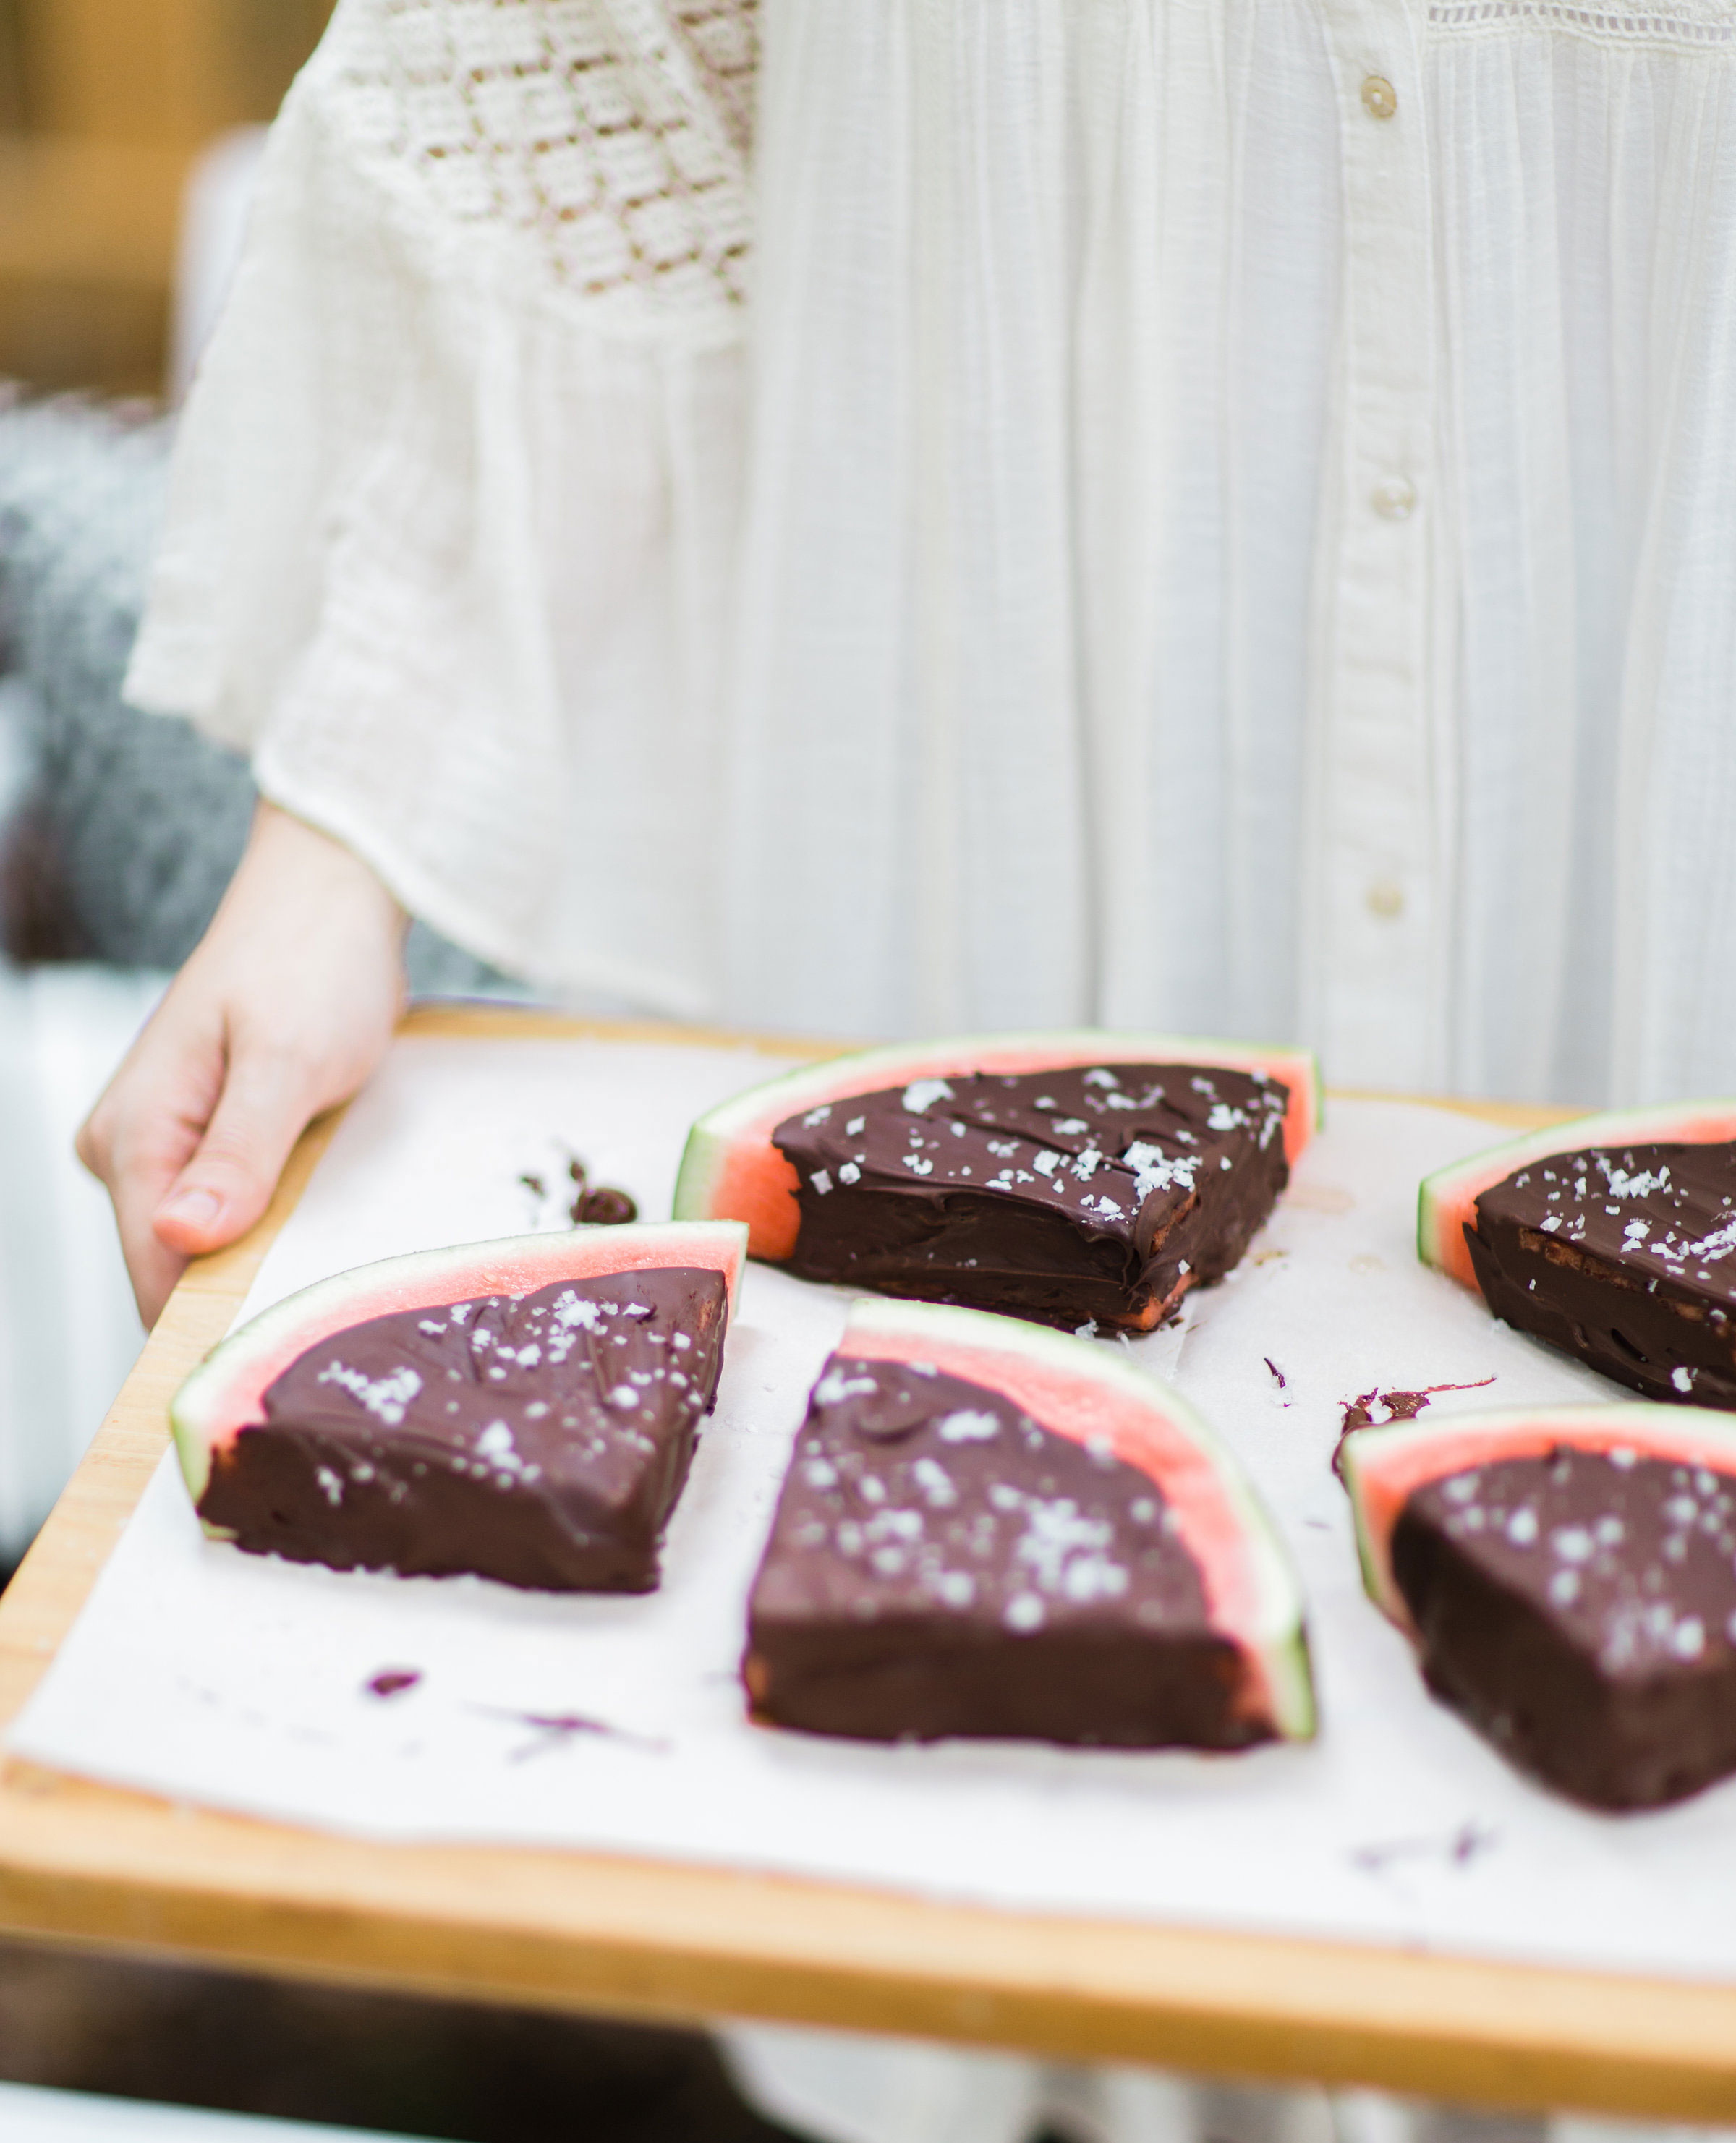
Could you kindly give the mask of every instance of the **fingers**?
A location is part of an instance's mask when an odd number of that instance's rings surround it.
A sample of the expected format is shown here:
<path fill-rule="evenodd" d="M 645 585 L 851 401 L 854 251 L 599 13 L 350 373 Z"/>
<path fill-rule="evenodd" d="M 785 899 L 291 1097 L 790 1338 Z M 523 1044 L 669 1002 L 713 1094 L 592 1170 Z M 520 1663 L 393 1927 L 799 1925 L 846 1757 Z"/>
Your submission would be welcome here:
<path fill-rule="evenodd" d="M 189 1258 L 165 1246 L 147 1224 L 144 1228 L 120 1225 L 121 1245 L 141 1323 L 148 1329 L 153 1327 L 188 1265 Z"/>
<path fill-rule="evenodd" d="M 203 1136 L 154 1209 L 153 1230 L 160 1244 L 181 1255 L 204 1255 L 239 1238 L 263 1215 L 286 1159 L 323 1099 L 319 1081 L 299 1052 L 242 1042 L 231 1047 L 219 1098 Z"/>
<path fill-rule="evenodd" d="M 141 1316 L 153 1323 L 188 1260 L 235 1241 L 260 1218 L 294 1141 L 314 1115 L 354 1093 L 384 1055 L 402 1001 L 403 913 L 379 880 L 337 842 L 268 805 L 260 805 L 248 850 L 211 925 L 79 1135 L 79 1155 L 109 1189 Z"/>
<path fill-rule="evenodd" d="M 121 1241 L 141 1318 L 147 1326 L 153 1324 L 187 1262 L 185 1252 L 159 1238 L 153 1224 L 156 1209 L 197 1147 L 221 1086 L 223 1066 L 220 1032 L 215 1023 L 193 1017 L 172 992 L 132 1048 L 78 1134 L 76 1144 L 80 1160 L 110 1190 Z"/>

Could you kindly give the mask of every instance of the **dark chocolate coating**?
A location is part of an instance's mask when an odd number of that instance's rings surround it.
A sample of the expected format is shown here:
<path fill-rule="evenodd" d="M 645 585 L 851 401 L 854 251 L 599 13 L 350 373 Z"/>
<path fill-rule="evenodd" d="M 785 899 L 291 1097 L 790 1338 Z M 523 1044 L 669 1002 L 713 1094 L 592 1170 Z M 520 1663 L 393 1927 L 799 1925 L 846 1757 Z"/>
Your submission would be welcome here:
<path fill-rule="evenodd" d="M 1527 1164 L 1477 1198 L 1476 1225 L 1464 1230 L 1479 1286 L 1495 1314 L 1651 1398 L 1736 1409 L 1736 1143 L 1719 1142 L 1572 1151 Z"/>
<path fill-rule="evenodd" d="M 340 1568 L 388 1568 L 404 1575 L 472 1572 L 517 1586 L 550 1590 L 648 1591 L 657 1584 L 659 1537 L 689 1472 L 700 1417 L 715 1403 L 727 1312 L 726 1282 L 714 1270 L 670 1268 L 559 1282 L 523 1297 L 498 1296 L 379 1317 L 330 1336 L 299 1357 L 265 1393 L 264 1418 L 216 1453 L 199 1513 L 250 1550 Z"/>
<path fill-rule="evenodd" d="M 1548 1457 L 1506 1459 L 1432 1482 L 1408 1497 L 1392 1537 L 1392 1573 L 1418 1631 L 1428 1685 L 1521 1767 L 1562 1793 L 1601 1809 L 1638 1809 L 1677 1801 L 1736 1769 L 1736 1478 L 1633 1453 L 1598 1453 L 1560 1446 Z"/>
<path fill-rule="evenodd" d="M 1243 1715 L 1243 1663 L 1234 1644 L 1211 1629 L 1199 1570 L 1175 1532 L 1161 1491 L 1143 1471 L 1041 1427 L 997 1393 L 931 1369 L 834 1354 L 814 1388 L 751 1596 L 744 1679 L 755 1717 L 785 1726 L 874 1740 L 996 1736 L 1135 1747 L 1177 1745 L 1234 1749 L 1271 1737 L 1266 1724 Z"/>
<path fill-rule="evenodd" d="M 1072 1067 L 1032 1074 L 964 1074 L 838 1100 L 779 1125 L 772 1138 L 797 1170 L 800 1225 L 791 1268 L 803 1276 L 905 1296 L 983 1307 L 1071 1329 L 1086 1322 L 1147 1330 L 1171 1314 L 1189 1287 L 1219 1278 L 1236 1264 L 1288 1180 L 1283 1132 L 1288 1089 L 1264 1076 L 1208 1067 L 1141 1064 Z"/>

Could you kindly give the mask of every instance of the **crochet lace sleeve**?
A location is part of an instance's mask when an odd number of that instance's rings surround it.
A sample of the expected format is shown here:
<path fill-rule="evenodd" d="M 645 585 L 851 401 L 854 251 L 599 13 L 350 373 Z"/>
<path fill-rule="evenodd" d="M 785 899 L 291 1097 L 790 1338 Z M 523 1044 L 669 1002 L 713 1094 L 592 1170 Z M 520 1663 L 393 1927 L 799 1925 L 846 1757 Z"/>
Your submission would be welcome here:
<path fill-rule="evenodd" d="M 734 420 L 749 248 L 748 166 L 755 70 L 754 0 L 341 0 L 325 39 L 290 93 L 268 148 L 240 269 L 185 413 L 146 617 L 129 674 L 129 697 L 250 753 L 263 790 L 353 842 L 418 912 L 491 958 L 552 973 L 561 847 L 575 765 L 623 709 L 653 707 L 656 649 L 695 619 L 660 616 L 659 580 L 727 523 L 730 458 L 715 443 Z"/>

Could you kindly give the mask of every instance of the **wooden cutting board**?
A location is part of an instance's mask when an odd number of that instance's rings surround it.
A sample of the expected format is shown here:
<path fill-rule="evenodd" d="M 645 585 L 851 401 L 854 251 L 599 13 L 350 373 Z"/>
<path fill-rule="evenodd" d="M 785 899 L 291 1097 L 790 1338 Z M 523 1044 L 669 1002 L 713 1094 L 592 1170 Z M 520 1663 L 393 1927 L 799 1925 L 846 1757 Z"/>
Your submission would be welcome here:
<path fill-rule="evenodd" d="M 730 2015 L 914 2035 L 1079 2058 L 1140 2061 L 1239 2077 L 1377 2086 L 1458 2101 L 1526 2107 L 1570 2106 L 1698 2122 L 1736 2121 L 1736 1986 L 1654 1982 L 1213 1931 L 1020 1916 L 814 1883 L 593 1855 L 472 1847 L 382 1846 L 214 1814 L 85 1783 L 9 1759 L 0 1765 L 0 1931 L 238 1967 L 439 1994 L 685 2020 Z M 0 1603 L 0 1725 L 9 1724 L 49 1664 L 166 1448 L 168 1396 L 226 1326 L 336 1127 L 331 1116 L 304 1136 L 265 1218 L 245 1243 L 193 1267 L 178 1289 L 78 1472 Z M 579 1023 L 529 1012 L 438 1008 L 410 1014 L 412 1032 L 492 1037 L 584 1033 L 715 1044 L 716 1033 Z M 1466 1112 L 1520 1129 L 1570 1112 L 1476 1104 Z"/>

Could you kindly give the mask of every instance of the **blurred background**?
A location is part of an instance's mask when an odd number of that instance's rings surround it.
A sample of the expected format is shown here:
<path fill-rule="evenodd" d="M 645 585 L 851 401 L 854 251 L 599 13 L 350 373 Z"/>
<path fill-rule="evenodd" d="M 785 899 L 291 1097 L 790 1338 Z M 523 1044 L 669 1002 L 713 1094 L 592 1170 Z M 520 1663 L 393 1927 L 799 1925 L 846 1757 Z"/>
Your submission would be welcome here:
<path fill-rule="evenodd" d="M 267 121 L 323 30 L 331 0 L 0 0 L 0 374 L 46 389 L 88 389 L 114 395 L 154 396 L 162 391 L 171 354 L 175 273 L 184 193 L 196 158 L 232 129 Z"/>
<path fill-rule="evenodd" d="M 141 609 L 179 403 L 220 305 L 242 236 L 265 126 L 324 28 L 332 0 L 0 0 L 0 1583 L 25 1551 L 143 1344 L 103 1194 L 73 1160 L 73 1131 L 212 911 L 245 839 L 253 799 L 247 767 L 182 726 L 128 709 L 121 685 Z M 288 2131 L 255 2129 L 260 2114 L 477 2143 L 553 2143 L 581 2131 L 596 2143 L 777 2143 L 782 2134 L 741 2103 L 710 2042 L 695 2034 L 260 1982 L 190 1968 L 84 1957 L 0 1938 L 0 2132 L 9 2143 L 151 2143 L 194 2132 L 205 2143 L 281 2143 Z M 513 983 L 418 927 L 408 951 L 418 994 L 517 993 Z M 136 2102 L 223 2109 L 247 2118 L 209 2129 Z"/>
<path fill-rule="evenodd" d="M 180 403 L 220 312 L 243 237 L 266 124 L 324 29 L 331 0 L 0 0 L 0 1576 L 19 1558 L 101 1420 L 142 1343 L 105 1196 L 73 1160 L 72 1134 L 166 984 L 203 932 L 245 842 L 254 799 L 247 766 L 182 725 L 131 710 L 121 689 L 144 601 Z M 418 927 L 408 948 L 412 988 L 421 995 L 496 993 L 508 981 Z"/>
<path fill-rule="evenodd" d="M 264 128 L 323 29 L 331 0 L 0 0 L 0 1575 L 18 1558 L 106 1408 L 141 1341 L 102 1196 L 72 1159 L 71 1135 L 215 903 L 245 835 L 252 800 L 246 769 L 181 730 L 126 709 L 120 685 L 141 606 L 178 403 L 221 302 L 242 234 Z"/>

